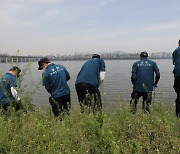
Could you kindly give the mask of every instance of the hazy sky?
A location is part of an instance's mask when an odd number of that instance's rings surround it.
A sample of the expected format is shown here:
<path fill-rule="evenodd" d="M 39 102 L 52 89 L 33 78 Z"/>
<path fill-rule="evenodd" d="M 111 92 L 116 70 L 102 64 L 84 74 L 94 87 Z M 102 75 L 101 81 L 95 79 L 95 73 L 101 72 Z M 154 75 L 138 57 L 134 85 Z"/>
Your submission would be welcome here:
<path fill-rule="evenodd" d="M 180 38 L 180 0 L 0 0 L 0 53 L 16 54 L 19 49 L 22 55 L 45 55 L 53 53 L 57 53 L 61 55 L 66 54 L 83 53 L 88 52 L 90 53 L 108 51 L 118 51 L 133 52 L 145 50 L 152 52 L 172 52 L 177 46 L 178 39 Z"/>

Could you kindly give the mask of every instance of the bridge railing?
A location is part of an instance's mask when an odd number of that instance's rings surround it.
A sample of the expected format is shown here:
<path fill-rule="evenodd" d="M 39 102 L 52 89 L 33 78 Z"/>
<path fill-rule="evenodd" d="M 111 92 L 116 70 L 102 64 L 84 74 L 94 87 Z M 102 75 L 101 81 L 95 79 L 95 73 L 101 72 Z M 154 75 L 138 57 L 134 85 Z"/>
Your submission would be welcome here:
<path fill-rule="evenodd" d="M 4 55 L 0 55 L 0 63 L 5 63 L 20 62 L 34 62 L 38 61 L 42 58 L 44 57 L 36 56 L 12 56 Z"/>

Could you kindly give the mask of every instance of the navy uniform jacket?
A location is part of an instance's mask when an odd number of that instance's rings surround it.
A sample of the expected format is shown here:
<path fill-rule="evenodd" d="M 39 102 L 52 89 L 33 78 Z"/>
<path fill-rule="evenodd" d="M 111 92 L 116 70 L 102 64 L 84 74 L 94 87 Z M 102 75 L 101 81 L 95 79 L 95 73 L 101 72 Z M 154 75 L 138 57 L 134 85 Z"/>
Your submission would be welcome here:
<path fill-rule="evenodd" d="M 173 61 L 173 65 L 175 65 L 173 72 L 173 73 L 175 77 L 180 76 L 180 47 L 177 47 L 174 51 L 172 55 Z"/>
<path fill-rule="evenodd" d="M 5 104 L 13 102 L 15 100 L 11 92 L 11 87 L 17 87 L 17 81 L 15 76 L 10 73 L 6 73 L 1 79 L 0 84 L 0 104 Z"/>
<path fill-rule="evenodd" d="M 136 74 L 136 78 L 133 82 L 133 89 L 138 92 L 149 92 L 153 90 L 154 80 L 154 74 L 157 69 L 158 71 L 158 67 L 157 64 L 153 61 L 146 58 L 140 58 L 142 59 L 138 61 L 133 64 L 132 69 L 132 73 L 135 73 Z"/>
<path fill-rule="evenodd" d="M 42 75 L 42 79 L 43 87 L 44 85 L 53 98 L 56 98 L 70 94 L 70 90 L 68 85 L 67 82 L 70 78 L 69 74 L 65 67 L 61 65 L 57 65 L 53 63 L 51 63 L 43 73 Z"/>
<path fill-rule="evenodd" d="M 100 58 L 93 58 L 91 59 L 86 62 L 85 62 L 80 71 L 78 75 L 75 83 L 77 84 L 82 83 L 87 83 L 93 86 L 98 88 L 99 86 L 100 74 L 101 70 L 102 72 L 105 71 L 105 65 L 104 61 Z"/>

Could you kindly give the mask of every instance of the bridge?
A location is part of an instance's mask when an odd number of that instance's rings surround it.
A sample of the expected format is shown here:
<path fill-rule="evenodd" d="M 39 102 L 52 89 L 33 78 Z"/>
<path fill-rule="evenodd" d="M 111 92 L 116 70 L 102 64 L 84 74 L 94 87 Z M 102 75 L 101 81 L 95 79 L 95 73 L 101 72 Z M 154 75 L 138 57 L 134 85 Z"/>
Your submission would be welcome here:
<path fill-rule="evenodd" d="M 15 55 L 17 56 L 12 56 L 4 54 L 0 54 L 0 63 L 6 63 L 21 62 L 37 62 L 38 61 L 42 58 L 44 57 L 42 56 L 21 56 Z"/>
<path fill-rule="evenodd" d="M 44 57 L 45 56 L 26 56 L 14 55 L 0 54 L 0 63 L 5 63 L 22 62 L 36 62 L 40 60 L 40 59 Z M 139 53 L 103 53 L 105 54 L 101 54 L 101 57 L 106 60 L 126 60 L 135 59 L 139 59 Z M 69 60 L 87 60 L 91 58 L 92 54 L 82 54 L 76 55 L 77 54 L 73 55 L 69 55 L 57 56 L 47 55 L 46 57 L 51 61 Z M 150 58 L 155 59 L 170 59 L 171 57 L 171 53 L 153 53 L 149 55 Z"/>

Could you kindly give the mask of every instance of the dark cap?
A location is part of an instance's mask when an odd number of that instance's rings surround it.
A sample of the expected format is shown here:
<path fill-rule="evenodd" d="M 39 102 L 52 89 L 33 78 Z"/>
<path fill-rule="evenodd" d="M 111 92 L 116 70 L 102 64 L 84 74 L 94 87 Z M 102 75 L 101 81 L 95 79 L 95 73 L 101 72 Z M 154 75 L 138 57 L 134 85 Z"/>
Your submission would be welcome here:
<path fill-rule="evenodd" d="M 13 67 L 8 71 L 17 71 L 17 76 L 18 78 L 21 71 L 21 69 L 19 67 L 15 66 Z"/>
<path fill-rule="evenodd" d="M 141 52 L 140 57 L 148 57 L 148 53 L 146 51 L 142 51 L 144 52 Z"/>
<path fill-rule="evenodd" d="M 96 54 L 93 54 L 92 58 L 100 58 L 100 55 Z"/>
<path fill-rule="evenodd" d="M 38 70 L 42 70 L 43 69 L 42 66 L 45 62 L 46 64 L 50 63 L 49 59 L 45 58 L 43 58 L 39 60 L 41 61 L 38 62 L 39 67 Z"/>

